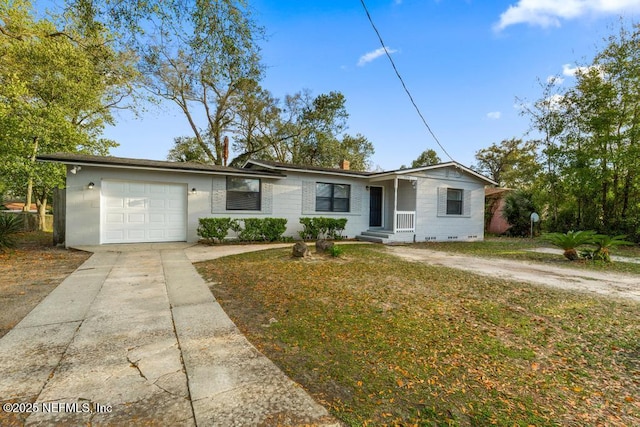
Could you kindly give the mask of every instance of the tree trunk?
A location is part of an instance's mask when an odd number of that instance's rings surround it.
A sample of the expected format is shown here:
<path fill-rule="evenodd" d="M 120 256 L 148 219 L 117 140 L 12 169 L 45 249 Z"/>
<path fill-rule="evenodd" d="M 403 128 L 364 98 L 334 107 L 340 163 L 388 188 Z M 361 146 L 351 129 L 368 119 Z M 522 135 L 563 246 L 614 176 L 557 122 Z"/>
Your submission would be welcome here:
<path fill-rule="evenodd" d="M 46 218 L 47 200 L 46 191 L 41 198 L 37 198 L 36 200 L 38 216 L 38 231 L 46 231 Z"/>
<path fill-rule="evenodd" d="M 25 203 L 23 210 L 25 212 L 29 212 L 32 201 L 33 183 L 33 179 L 31 176 L 28 181 Z M 32 155 L 30 160 L 33 165 L 36 161 L 36 157 L 38 149 L 38 138 L 37 136 L 33 138 L 34 147 Z"/>
<path fill-rule="evenodd" d="M 23 207 L 23 212 L 29 212 L 32 201 L 33 184 L 33 180 L 31 177 L 28 181 L 25 200 L 25 203 Z"/>

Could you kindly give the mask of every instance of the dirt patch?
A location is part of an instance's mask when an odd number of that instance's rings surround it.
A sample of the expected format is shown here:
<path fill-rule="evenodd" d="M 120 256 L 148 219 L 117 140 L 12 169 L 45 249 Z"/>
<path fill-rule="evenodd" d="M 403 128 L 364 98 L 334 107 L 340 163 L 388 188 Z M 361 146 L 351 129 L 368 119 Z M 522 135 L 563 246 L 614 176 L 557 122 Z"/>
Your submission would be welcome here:
<path fill-rule="evenodd" d="M 16 248 L 5 252 L 0 252 L 0 337 L 3 336 L 21 320 L 60 283 L 89 257 L 90 253 L 53 247 L 51 233 L 41 233 L 33 232 L 20 234 L 17 240 L 18 244 Z"/>
<path fill-rule="evenodd" d="M 582 270 L 532 263 L 502 259 L 460 255 L 430 250 L 396 246 L 388 246 L 388 252 L 407 260 L 454 268 L 471 272 L 481 275 L 548 286 L 563 289 L 584 292 L 640 301 L 640 280 L 638 276 Z"/>

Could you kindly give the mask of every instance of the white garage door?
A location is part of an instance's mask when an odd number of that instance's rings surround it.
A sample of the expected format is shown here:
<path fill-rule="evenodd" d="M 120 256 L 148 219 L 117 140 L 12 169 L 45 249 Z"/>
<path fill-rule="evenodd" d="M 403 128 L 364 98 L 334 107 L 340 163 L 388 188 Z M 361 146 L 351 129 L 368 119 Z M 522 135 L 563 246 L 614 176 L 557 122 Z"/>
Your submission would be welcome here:
<path fill-rule="evenodd" d="M 143 182 L 136 182 L 114 181 L 104 180 L 101 185 L 101 243 L 165 242 L 170 241 L 186 241 L 186 206 L 187 190 L 185 185 Z"/>

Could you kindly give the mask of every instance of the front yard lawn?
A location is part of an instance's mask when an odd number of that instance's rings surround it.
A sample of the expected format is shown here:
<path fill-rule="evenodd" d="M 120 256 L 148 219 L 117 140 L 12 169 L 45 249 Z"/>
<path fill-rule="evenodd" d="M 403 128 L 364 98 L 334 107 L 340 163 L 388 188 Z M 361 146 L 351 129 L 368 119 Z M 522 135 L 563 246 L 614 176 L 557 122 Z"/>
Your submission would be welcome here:
<path fill-rule="evenodd" d="M 338 259 L 316 255 L 311 260 L 292 260 L 288 249 L 252 253 L 196 264 L 199 271 L 209 282 L 213 294 L 250 341 L 347 425 L 459 425 L 463 426 L 594 425 L 624 426 L 640 424 L 640 303 L 601 298 L 479 276 L 447 268 L 405 262 L 372 245 L 344 245 L 344 255 Z"/>

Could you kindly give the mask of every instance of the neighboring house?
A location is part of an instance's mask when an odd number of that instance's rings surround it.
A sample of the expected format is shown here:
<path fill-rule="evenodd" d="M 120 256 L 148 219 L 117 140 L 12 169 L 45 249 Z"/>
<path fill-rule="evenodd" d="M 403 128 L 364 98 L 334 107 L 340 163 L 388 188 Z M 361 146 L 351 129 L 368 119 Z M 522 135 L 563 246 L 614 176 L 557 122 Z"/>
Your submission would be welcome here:
<path fill-rule="evenodd" d="M 12 201 L 14 202 L 7 202 L 0 206 L 3 210 L 14 212 L 22 212 L 24 208 L 25 204 L 24 202 Z M 35 203 L 30 204 L 30 208 L 29 212 L 37 212 L 37 207 Z"/>
<path fill-rule="evenodd" d="M 486 204 L 485 229 L 487 233 L 499 235 L 506 233 L 511 226 L 503 216 L 503 212 L 505 204 L 505 196 L 513 190 L 506 188 L 486 188 L 485 191 Z"/>
<path fill-rule="evenodd" d="M 484 187 L 496 183 L 470 169 L 453 162 L 417 168 L 383 172 L 365 172 L 348 170 L 348 161 L 339 169 L 309 167 L 254 160 L 250 160 L 241 168 L 185 163 L 59 153 L 37 156 L 40 161 L 64 163 L 67 168 L 66 197 L 66 246 L 118 243 L 181 241 L 197 242 L 198 219 L 205 217 L 231 217 L 236 218 L 275 217 L 288 219 L 286 236 L 297 238 L 302 227 L 299 217 L 323 216 L 349 219 L 343 235 L 382 242 L 482 240 L 484 236 Z"/>

